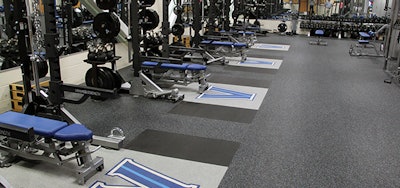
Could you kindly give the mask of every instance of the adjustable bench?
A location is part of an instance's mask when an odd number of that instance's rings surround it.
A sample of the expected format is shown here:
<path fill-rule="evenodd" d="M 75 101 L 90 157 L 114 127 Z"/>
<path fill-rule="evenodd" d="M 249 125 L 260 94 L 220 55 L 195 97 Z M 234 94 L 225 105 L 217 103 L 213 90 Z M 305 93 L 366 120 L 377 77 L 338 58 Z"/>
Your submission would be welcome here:
<path fill-rule="evenodd" d="M 217 57 L 234 56 L 238 56 L 242 57 L 240 61 L 245 61 L 247 58 L 246 52 L 248 45 L 245 43 L 238 42 L 222 41 L 207 40 L 203 40 L 200 44 L 206 51 L 211 53 L 213 54 L 208 56 L 212 57 L 217 56 Z"/>
<path fill-rule="evenodd" d="M 367 32 L 359 32 L 360 40 L 359 38 L 357 46 L 360 47 L 366 48 L 370 47 L 374 47 L 373 45 L 369 45 L 370 43 L 370 39 L 375 36 L 375 33 L 371 31 Z"/>
<path fill-rule="evenodd" d="M 178 84 L 187 86 L 189 84 L 193 82 L 197 82 L 200 84 L 197 92 L 202 93 L 208 88 L 208 84 L 206 78 L 210 75 L 206 75 L 206 71 L 207 67 L 205 65 L 182 63 L 184 64 L 177 64 L 156 62 L 148 61 L 143 61 L 141 67 L 143 72 L 146 76 L 150 78 L 157 84 Z"/>
<path fill-rule="evenodd" d="M 229 31 L 221 30 L 220 33 L 223 36 L 229 36 L 230 41 L 234 42 L 235 43 L 246 43 L 247 47 L 249 47 L 253 45 L 257 40 L 255 32 L 249 31 L 241 31 L 233 30 Z"/>
<path fill-rule="evenodd" d="M 319 38 L 315 41 L 310 41 L 309 44 L 314 45 L 322 45 L 326 46 L 327 44 L 327 42 L 322 40 L 321 37 L 324 36 L 324 31 L 322 30 L 316 30 L 314 34 Z"/>
<path fill-rule="evenodd" d="M 215 41 L 209 40 L 205 40 L 200 43 L 204 45 L 223 46 L 226 46 L 236 48 L 243 48 L 247 47 L 247 44 L 245 43 L 232 42 L 226 41 Z"/>
<path fill-rule="evenodd" d="M 17 156 L 31 160 L 35 160 L 53 163 L 53 164 L 66 166 L 68 161 L 76 159 L 78 163 L 78 167 L 68 167 L 75 172 L 79 184 L 84 184 L 86 180 L 92 176 L 96 170 L 103 170 L 103 160 L 100 156 L 93 159 L 90 154 L 94 152 L 89 151 L 89 143 L 92 139 L 93 135 L 92 131 L 86 128 L 84 125 L 76 124 L 69 125 L 65 122 L 24 114 L 10 111 L 0 114 L 0 149 L 8 153 L 5 160 L 0 161 L 0 166 L 5 166 Z M 66 145 L 67 142 L 72 144 Z"/>
<path fill-rule="evenodd" d="M 249 35 L 255 35 L 255 32 L 249 31 L 238 31 L 238 34 Z"/>
<path fill-rule="evenodd" d="M 371 31 L 367 31 L 369 32 L 359 32 L 360 39 L 356 41 L 358 42 L 355 44 L 350 45 L 349 54 L 352 56 L 366 56 L 379 57 L 383 56 L 379 50 L 375 42 L 376 38 L 375 37 L 375 32 Z M 373 39 L 373 41 L 371 44 L 370 40 Z"/>
<path fill-rule="evenodd" d="M 159 65 L 159 68 L 166 69 L 171 69 L 184 70 L 195 71 L 206 70 L 207 68 L 206 66 L 197 64 L 190 64 L 186 63 L 182 64 L 162 63 L 148 61 L 144 61 L 142 64 L 142 68 L 145 67 L 149 67 L 153 68 Z"/>

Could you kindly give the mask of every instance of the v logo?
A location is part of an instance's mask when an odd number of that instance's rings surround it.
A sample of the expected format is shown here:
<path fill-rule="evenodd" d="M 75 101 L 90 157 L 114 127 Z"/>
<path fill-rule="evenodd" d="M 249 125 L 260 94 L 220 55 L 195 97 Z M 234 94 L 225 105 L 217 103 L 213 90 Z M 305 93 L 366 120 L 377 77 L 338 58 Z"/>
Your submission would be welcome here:
<path fill-rule="evenodd" d="M 240 99 L 253 100 L 256 94 L 251 94 L 235 91 L 212 86 L 206 91 L 214 91 L 214 93 L 221 93 L 219 94 L 204 93 L 197 97 L 199 99 L 217 99 L 215 98 L 222 99 Z"/>
<path fill-rule="evenodd" d="M 123 179 L 131 183 L 131 186 L 109 185 L 103 182 L 99 181 L 95 182 L 90 188 L 198 188 L 201 186 L 190 184 L 186 184 L 175 179 L 167 176 L 147 167 L 135 162 L 131 159 L 128 158 L 123 160 L 107 173 L 108 176 L 118 177 Z"/>

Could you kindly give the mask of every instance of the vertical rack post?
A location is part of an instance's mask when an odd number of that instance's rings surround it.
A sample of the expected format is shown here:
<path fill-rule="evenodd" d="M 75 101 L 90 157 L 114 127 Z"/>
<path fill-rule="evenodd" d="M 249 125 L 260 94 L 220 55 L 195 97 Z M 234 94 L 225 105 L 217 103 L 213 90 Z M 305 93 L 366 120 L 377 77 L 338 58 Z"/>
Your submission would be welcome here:
<path fill-rule="evenodd" d="M 141 39 L 139 29 L 140 28 L 139 23 L 139 19 L 138 15 L 139 11 L 139 5 L 137 0 L 132 0 L 130 5 L 127 6 L 130 6 L 130 19 L 132 24 L 130 29 L 131 31 L 132 36 L 131 40 L 133 52 L 132 54 L 134 74 L 135 77 L 139 77 L 139 72 L 141 68 L 141 60 L 140 55 L 141 57 L 140 50 L 140 43 Z"/>

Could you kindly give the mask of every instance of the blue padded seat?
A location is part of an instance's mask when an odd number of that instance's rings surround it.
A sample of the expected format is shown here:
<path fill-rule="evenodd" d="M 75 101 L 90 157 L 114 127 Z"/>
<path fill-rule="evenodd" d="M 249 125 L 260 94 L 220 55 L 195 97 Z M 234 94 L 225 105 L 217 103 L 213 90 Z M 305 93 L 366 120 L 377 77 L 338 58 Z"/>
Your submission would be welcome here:
<path fill-rule="evenodd" d="M 320 36 L 324 35 L 324 31 L 322 30 L 316 30 L 315 33 L 315 35 L 320 35 Z"/>
<path fill-rule="evenodd" d="M 2 114 L 0 114 L 0 123 L 18 127 L 26 129 L 33 128 L 36 135 L 38 135 L 46 137 L 53 137 L 54 134 L 58 131 L 68 126 L 69 125 L 65 122 L 50 119 L 29 115 L 16 112 L 9 111 Z"/>
<path fill-rule="evenodd" d="M 173 69 L 186 70 L 189 65 L 190 64 L 183 63 L 185 64 L 176 64 L 166 63 L 162 63 L 160 66 L 160 68 Z M 144 61 L 142 64 L 142 66 L 157 66 L 158 64 L 158 62 Z"/>
<path fill-rule="evenodd" d="M 214 41 L 208 40 L 205 40 L 201 41 L 201 44 L 210 44 Z"/>
<path fill-rule="evenodd" d="M 237 43 L 226 41 L 215 41 L 205 40 L 200 43 L 202 44 L 209 44 L 213 45 L 226 46 L 243 47 L 245 47 L 248 45 L 245 43 Z"/>
<path fill-rule="evenodd" d="M 84 126 L 79 124 L 72 124 L 60 130 L 54 134 L 54 138 L 61 141 L 82 141 L 91 140 L 93 135 L 92 131 L 88 129 Z"/>
<path fill-rule="evenodd" d="M 236 47 L 247 47 L 247 44 L 245 43 L 234 43 L 233 46 Z"/>
<path fill-rule="evenodd" d="M 256 33 L 249 31 L 240 31 L 237 33 L 242 34 L 249 35 L 253 35 Z"/>
<path fill-rule="evenodd" d="M 359 32 L 359 35 L 363 38 L 370 38 L 371 37 L 368 33 L 364 32 Z"/>
<path fill-rule="evenodd" d="M 171 69 L 188 70 L 206 70 L 207 67 L 203 65 L 195 64 L 185 64 L 187 63 L 181 64 L 177 64 L 163 63 L 159 66 L 162 68 Z M 144 61 L 142 64 L 142 66 L 156 66 L 159 64 L 156 62 Z"/>
<path fill-rule="evenodd" d="M 213 41 L 212 44 L 213 45 L 229 46 L 240 47 L 245 47 L 248 46 L 244 43 L 237 43 L 225 41 Z"/>
<path fill-rule="evenodd" d="M 204 65 L 195 64 L 191 64 L 186 68 L 189 70 L 205 70 L 208 68 Z"/>
<path fill-rule="evenodd" d="M 369 41 L 367 40 L 358 40 L 358 43 L 361 44 L 369 44 Z"/>

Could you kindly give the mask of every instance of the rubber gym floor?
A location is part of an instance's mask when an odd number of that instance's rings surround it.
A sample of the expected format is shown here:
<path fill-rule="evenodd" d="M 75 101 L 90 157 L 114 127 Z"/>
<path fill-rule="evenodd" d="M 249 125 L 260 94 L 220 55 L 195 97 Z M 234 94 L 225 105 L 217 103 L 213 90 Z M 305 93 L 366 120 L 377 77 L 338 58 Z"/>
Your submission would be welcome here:
<path fill-rule="evenodd" d="M 348 52 L 350 45 L 355 41 L 348 39 L 326 39 L 328 46 L 308 45 L 309 41 L 315 39 L 303 36 L 283 36 L 269 34 L 265 37 L 258 37 L 258 43 L 291 45 L 288 51 L 249 49 L 248 56 L 252 57 L 283 60 L 281 66 L 277 69 L 247 68 L 216 64 L 208 65 L 208 70 L 212 75 L 208 82 L 267 89 L 261 91 L 267 91 L 258 108 L 244 109 L 233 107 L 221 107 L 217 105 L 199 104 L 184 101 L 176 103 L 170 101 L 150 99 L 123 94 L 119 98 L 100 102 L 89 100 L 80 105 L 66 104 L 66 108 L 85 125 L 92 129 L 96 135 L 106 136 L 113 127 L 121 127 L 125 134 L 124 149 L 152 155 L 179 159 L 225 167 L 219 173 L 205 169 L 198 169 L 191 176 L 207 177 L 204 173 L 215 173 L 215 183 L 207 185 L 207 178 L 194 182 L 178 175 L 188 173 L 192 163 L 188 163 L 172 176 L 166 168 L 156 165 L 150 166 L 155 170 L 187 183 L 198 185 L 202 187 L 240 188 L 265 187 L 400 187 L 400 131 L 398 109 L 400 102 L 400 88 L 394 84 L 383 83 L 387 76 L 383 71 L 384 58 L 351 57 Z M 126 80 L 134 79 L 130 66 L 119 71 Z M 123 158 L 130 158 L 144 165 L 147 160 L 141 161 L 133 155 L 127 155 Z M 86 187 L 90 186 L 97 178 L 87 181 Z M 114 156 L 126 154 L 116 150 Z M 68 187 L 80 186 L 69 183 Z"/>

